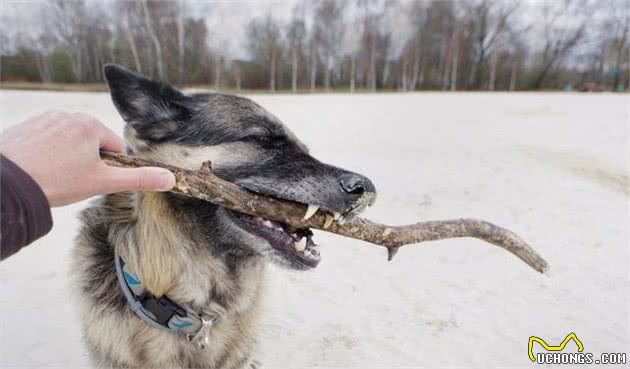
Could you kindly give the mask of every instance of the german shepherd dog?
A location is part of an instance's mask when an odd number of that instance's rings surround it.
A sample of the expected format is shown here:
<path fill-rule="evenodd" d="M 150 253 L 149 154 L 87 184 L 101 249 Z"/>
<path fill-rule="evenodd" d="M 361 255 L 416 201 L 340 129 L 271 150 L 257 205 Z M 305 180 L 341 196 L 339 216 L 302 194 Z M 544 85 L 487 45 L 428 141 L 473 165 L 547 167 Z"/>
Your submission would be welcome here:
<path fill-rule="evenodd" d="M 73 251 L 73 273 L 79 298 L 83 333 L 91 357 L 96 367 L 133 368 L 239 368 L 255 366 L 253 357 L 266 266 L 269 261 L 289 269 L 307 270 L 318 266 L 320 255 L 309 229 L 297 229 L 275 222 L 234 212 L 210 203 L 172 193 L 135 192 L 102 196 L 80 214 L 82 226 Z M 126 123 L 125 134 L 129 154 L 189 169 L 199 169 L 203 161 L 211 160 L 214 171 L 218 176 L 253 192 L 309 205 L 305 218 L 317 211 L 326 211 L 340 219 L 351 218 L 373 203 L 376 193 L 374 185 L 364 176 L 323 163 L 312 157 L 303 143 L 272 114 L 245 97 L 217 93 L 186 95 L 168 84 L 151 80 L 110 63 L 103 70 L 114 104 Z M 188 315 L 202 319 L 199 328 L 184 334 L 170 329 L 174 317 L 182 318 Z"/>

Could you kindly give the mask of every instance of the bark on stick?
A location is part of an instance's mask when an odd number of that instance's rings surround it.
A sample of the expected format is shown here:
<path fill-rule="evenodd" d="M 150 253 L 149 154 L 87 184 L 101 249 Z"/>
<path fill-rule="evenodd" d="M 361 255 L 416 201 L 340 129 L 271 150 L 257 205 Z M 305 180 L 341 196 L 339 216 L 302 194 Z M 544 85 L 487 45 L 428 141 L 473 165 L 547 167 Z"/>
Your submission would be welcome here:
<path fill-rule="evenodd" d="M 199 170 L 189 170 L 142 159 L 117 153 L 101 152 L 102 159 L 109 165 L 128 168 L 148 166 L 156 166 L 168 169 L 174 173 L 176 178 L 176 185 L 171 191 L 214 203 L 231 210 L 280 222 L 299 228 L 309 227 L 364 241 L 385 247 L 388 252 L 388 259 L 391 260 L 401 246 L 423 242 L 453 238 L 468 237 L 477 238 L 502 248 L 518 257 L 538 272 L 543 273 L 548 267 L 547 262 L 523 240 L 513 232 L 483 220 L 473 219 L 459 219 L 421 222 L 402 226 L 391 226 L 377 223 L 358 217 L 341 224 L 331 218 L 331 214 L 320 211 L 307 220 L 303 220 L 307 205 L 252 193 L 213 174 L 210 162 L 205 162 Z"/>

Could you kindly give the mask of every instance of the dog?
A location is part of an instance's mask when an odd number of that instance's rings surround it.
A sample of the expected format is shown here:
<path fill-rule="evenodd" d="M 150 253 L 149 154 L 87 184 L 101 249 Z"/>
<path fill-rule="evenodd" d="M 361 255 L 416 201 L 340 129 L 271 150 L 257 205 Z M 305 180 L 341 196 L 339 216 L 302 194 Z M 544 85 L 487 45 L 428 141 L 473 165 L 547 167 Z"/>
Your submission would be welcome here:
<path fill-rule="evenodd" d="M 113 368 L 240 368 L 257 366 L 253 356 L 267 264 L 272 263 L 294 270 L 309 270 L 319 265 L 320 253 L 310 230 L 234 212 L 211 203 L 173 193 L 134 192 L 107 195 L 97 199 L 80 214 L 81 227 L 73 250 L 72 273 L 78 297 L 84 339 L 94 366 Z M 190 169 L 197 169 L 209 159 L 216 175 L 252 192 L 308 205 L 305 219 L 320 211 L 328 212 L 339 221 L 350 219 L 373 203 L 376 193 L 373 183 L 366 177 L 319 161 L 310 155 L 306 146 L 276 117 L 246 97 L 216 93 L 187 95 L 166 83 L 152 80 L 116 65 L 109 64 L 104 67 L 104 74 L 114 104 L 126 123 L 124 133 L 130 155 Z"/>

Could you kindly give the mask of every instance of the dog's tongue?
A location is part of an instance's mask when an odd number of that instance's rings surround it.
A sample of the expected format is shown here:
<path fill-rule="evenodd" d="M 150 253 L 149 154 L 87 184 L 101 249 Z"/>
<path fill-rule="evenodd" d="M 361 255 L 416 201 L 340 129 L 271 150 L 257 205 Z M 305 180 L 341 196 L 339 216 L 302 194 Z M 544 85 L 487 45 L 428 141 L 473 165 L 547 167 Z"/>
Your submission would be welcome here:
<path fill-rule="evenodd" d="M 281 223 L 264 219 L 259 217 L 251 218 L 257 224 L 265 229 L 272 230 L 271 235 L 275 237 L 271 242 L 281 243 L 281 248 L 286 252 L 294 253 L 303 263 L 314 267 L 319 263 L 321 256 L 313 239 L 313 232 L 308 228 L 297 228 Z"/>

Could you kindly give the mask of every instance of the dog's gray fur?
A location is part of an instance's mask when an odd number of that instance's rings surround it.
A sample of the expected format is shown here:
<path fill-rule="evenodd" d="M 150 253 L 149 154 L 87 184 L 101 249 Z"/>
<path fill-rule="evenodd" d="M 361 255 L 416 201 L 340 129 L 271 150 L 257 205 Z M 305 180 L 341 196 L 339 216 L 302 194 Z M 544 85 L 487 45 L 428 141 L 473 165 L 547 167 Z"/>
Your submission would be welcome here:
<path fill-rule="evenodd" d="M 81 214 L 82 227 L 74 250 L 73 272 L 78 290 L 85 342 L 97 367 L 134 368 L 242 368 L 251 364 L 267 259 L 293 269 L 309 269 L 296 258 L 272 248 L 269 241 L 245 229 L 232 212 L 212 204 L 169 193 L 138 192 L 107 195 L 97 200 Z M 167 84 L 152 81 L 114 65 L 107 65 L 105 74 L 114 103 L 127 123 L 125 132 L 130 154 L 188 168 L 198 168 L 203 161 L 210 160 L 217 175 L 252 191 L 299 202 L 318 205 L 323 209 L 353 215 L 373 201 L 375 189 L 367 178 L 320 162 L 310 156 L 306 147 L 278 119 L 250 100 L 243 97 L 219 94 L 184 95 Z M 177 303 L 190 305 L 197 311 L 221 319 L 211 329 L 209 347 L 202 349 L 190 343 L 185 337 L 150 327 L 131 311 L 119 287 L 114 270 L 114 250 L 140 278 L 148 291 L 157 297 L 165 295 Z"/>

